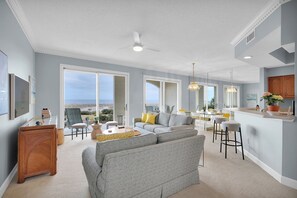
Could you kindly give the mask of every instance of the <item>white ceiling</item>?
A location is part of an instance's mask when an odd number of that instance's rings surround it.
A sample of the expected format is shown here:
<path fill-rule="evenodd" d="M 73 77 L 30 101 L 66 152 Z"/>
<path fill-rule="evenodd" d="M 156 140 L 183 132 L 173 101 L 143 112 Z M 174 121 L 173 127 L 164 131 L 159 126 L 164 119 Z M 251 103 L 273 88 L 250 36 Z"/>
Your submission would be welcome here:
<path fill-rule="evenodd" d="M 230 80 L 230 69 L 234 67 L 234 81 L 241 82 L 257 82 L 259 78 L 259 69 L 234 58 L 234 50 L 230 42 L 251 21 L 260 13 L 271 0 L 227 0 L 223 1 L 211 0 L 152 0 L 148 1 L 142 0 L 52 0 L 8 0 L 13 7 L 14 11 L 33 47 L 36 52 L 40 52 L 86 59 L 135 67 L 162 71 L 187 75 L 191 75 L 192 61 L 197 62 L 198 75 L 210 72 L 210 78 Z M 147 50 L 138 53 L 129 48 L 122 48 L 133 44 L 132 31 L 137 31 L 141 33 L 141 39 L 145 47 L 161 50 L 159 53 Z"/>

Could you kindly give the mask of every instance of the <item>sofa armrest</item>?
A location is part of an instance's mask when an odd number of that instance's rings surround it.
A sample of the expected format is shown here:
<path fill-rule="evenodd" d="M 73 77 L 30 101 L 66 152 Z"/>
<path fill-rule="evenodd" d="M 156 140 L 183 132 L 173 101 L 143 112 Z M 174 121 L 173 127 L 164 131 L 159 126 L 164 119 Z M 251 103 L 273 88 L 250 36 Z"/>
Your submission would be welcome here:
<path fill-rule="evenodd" d="M 95 155 L 96 151 L 95 148 L 89 147 L 85 149 L 82 154 L 82 161 L 83 167 L 90 187 L 91 185 L 93 189 L 94 188 L 96 187 L 97 179 L 99 175 L 102 171 L 102 168 L 97 164 Z"/>
<path fill-rule="evenodd" d="M 133 125 L 135 128 L 135 123 L 137 122 L 141 122 L 141 118 L 133 118 L 132 123 L 133 121 Z"/>

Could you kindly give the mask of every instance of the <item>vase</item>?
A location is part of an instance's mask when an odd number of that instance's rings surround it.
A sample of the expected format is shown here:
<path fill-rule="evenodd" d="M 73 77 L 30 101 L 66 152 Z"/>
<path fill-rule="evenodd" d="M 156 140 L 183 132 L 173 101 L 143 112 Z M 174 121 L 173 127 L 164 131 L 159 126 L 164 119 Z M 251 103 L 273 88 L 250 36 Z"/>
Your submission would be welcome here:
<path fill-rule="evenodd" d="M 267 107 L 268 111 L 272 111 L 277 112 L 279 111 L 280 107 L 279 105 L 268 105 Z"/>

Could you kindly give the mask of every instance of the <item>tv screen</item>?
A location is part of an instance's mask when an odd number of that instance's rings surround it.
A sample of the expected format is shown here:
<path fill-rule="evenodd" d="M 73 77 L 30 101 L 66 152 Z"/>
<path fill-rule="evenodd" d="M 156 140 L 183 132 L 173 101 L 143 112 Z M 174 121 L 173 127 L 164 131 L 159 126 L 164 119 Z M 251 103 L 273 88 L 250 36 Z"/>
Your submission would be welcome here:
<path fill-rule="evenodd" d="M 11 119 L 13 119 L 29 112 L 29 82 L 26 81 L 13 74 L 10 74 L 11 92 Z"/>

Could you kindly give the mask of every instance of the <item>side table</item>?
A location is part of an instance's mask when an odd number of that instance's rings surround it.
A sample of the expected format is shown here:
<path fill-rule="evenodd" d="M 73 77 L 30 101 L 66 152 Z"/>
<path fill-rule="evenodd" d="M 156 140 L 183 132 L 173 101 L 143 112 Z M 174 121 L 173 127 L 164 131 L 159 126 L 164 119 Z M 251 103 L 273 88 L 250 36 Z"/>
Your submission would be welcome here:
<path fill-rule="evenodd" d="M 96 139 L 96 135 L 98 134 L 102 134 L 101 128 L 102 124 L 100 123 L 96 124 L 93 124 L 91 125 L 93 129 L 93 132 L 92 130 L 91 135 L 92 139 Z"/>

